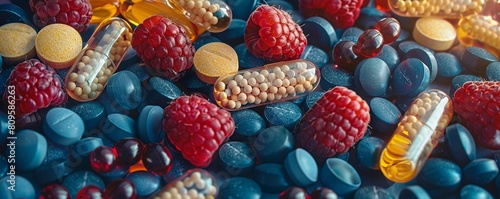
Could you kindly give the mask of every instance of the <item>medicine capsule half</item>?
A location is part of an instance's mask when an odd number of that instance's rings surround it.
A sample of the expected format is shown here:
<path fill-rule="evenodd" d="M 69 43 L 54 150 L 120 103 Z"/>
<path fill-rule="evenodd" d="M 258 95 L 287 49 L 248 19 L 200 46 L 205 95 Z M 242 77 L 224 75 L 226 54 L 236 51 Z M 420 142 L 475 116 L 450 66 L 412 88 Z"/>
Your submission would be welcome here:
<path fill-rule="evenodd" d="M 465 17 L 461 19 L 458 23 L 457 34 L 458 39 L 460 43 L 466 46 L 472 46 L 483 47 L 497 56 L 500 56 L 500 24 L 494 19 L 490 16 L 474 14 Z"/>
<path fill-rule="evenodd" d="M 499 4 L 492 0 L 444 0 L 440 1 L 430 0 L 388 0 L 389 6 L 394 13 L 401 16 L 412 17 L 435 16 L 446 18 L 458 18 L 462 16 L 466 16 L 470 14 L 483 12 L 487 7 L 493 4 Z"/>
<path fill-rule="evenodd" d="M 380 164 L 380 169 L 387 179 L 396 182 L 407 182 L 413 179 L 419 172 L 425 163 L 433 149 L 435 148 L 445 129 L 453 116 L 453 108 L 451 99 L 443 91 L 433 89 L 431 90 L 422 92 L 412 103 L 402 119 L 399 123 L 392 137 L 383 151 L 381 155 Z"/>
<path fill-rule="evenodd" d="M 320 73 L 318 67 L 310 61 L 299 59 L 288 61 L 278 62 L 251 69 L 241 70 L 235 73 L 227 74 L 218 78 L 214 85 L 213 95 L 216 101 L 219 106 L 230 111 L 243 109 L 297 98 L 306 95 L 314 90 L 318 86 L 320 78 Z"/>
<path fill-rule="evenodd" d="M 67 74 L 65 80 L 66 92 L 74 99 L 81 102 L 94 100 L 100 95 L 107 83 L 110 76 L 114 73 L 121 62 L 126 52 L 130 46 L 130 42 L 132 35 L 132 28 L 127 22 L 120 18 L 114 17 L 103 21 L 97 28 L 79 55 Z"/>
<path fill-rule="evenodd" d="M 178 0 L 177 4 L 184 9 L 184 13 L 193 23 L 197 24 L 205 29 L 210 32 L 215 32 L 213 33 L 221 32 L 227 29 L 231 23 L 232 17 L 232 11 L 228 5 L 224 1 L 220 0 Z"/>
<path fill-rule="evenodd" d="M 153 199 L 172 199 L 176 198 L 197 199 L 201 198 L 206 199 L 215 199 L 218 193 L 218 186 L 215 179 L 208 171 L 201 169 L 196 168 L 196 169 L 189 170 L 184 174 L 175 180 L 168 184 L 153 197 Z"/>

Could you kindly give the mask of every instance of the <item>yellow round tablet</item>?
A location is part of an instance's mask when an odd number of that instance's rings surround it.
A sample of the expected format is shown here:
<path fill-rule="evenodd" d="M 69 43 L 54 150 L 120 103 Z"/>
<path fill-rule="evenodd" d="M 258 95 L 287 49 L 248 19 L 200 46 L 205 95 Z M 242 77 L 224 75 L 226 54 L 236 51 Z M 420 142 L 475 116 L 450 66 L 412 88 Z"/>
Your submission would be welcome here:
<path fill-rule="evenodd" d="M 73 64 L 76 58 L 82 49 L 82 39 L 79 33 L 75 29 L 70 26 L 63 24 L 59 24 L 57 23 L 46 26 L 40 30 L 37 36 L 35 45 L 37 54 L 40 60 L 46 64 L 56 69 L 60 69 L 69 67 Z"/>
<path fill-rule="evenodd" d="M 413 32 L 413 36 L 416 42 L 424 46 L 437 51 L 443 51 L 447 50 L 451 48 L 457 35 L 455 27 L 449 22 L 441 18 L 435 17 L 424 17 L 417 20 Z"/>
<path fill-rule="evenodd" d="M 213 42 L 205 45 L 200 48 L 195 52 L 194 59 L 194 63 L 195 71 L 197 75 L 202 81 L 213 85 L 220 76 L 238 71 L 238 59 L 237 54 L 234 49 L 230 46 L 224 43 L 220 42 Z"/>
<path fill-rule="evenodd" d="M 11 64 L 15 64 L 24 60 L 32 58 L 36 55 L 35 50 L 35 41 L 37 33 L 31 26 L 21 23 L 9 23 L 0 27 L 0 54 L 3 58 L 6 63 Z"/>

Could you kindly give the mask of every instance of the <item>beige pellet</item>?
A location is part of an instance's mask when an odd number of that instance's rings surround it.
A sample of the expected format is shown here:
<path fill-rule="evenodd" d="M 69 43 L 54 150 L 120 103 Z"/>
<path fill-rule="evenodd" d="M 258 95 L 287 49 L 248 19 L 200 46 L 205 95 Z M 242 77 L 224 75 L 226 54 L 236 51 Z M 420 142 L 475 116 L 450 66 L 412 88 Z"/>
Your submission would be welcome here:
<path fill-rule="evenodd" d="M 257 85 L 257 80 L 256 79 L 252 77 L 253 78 L 249 78 L 248 80 L 248 84 L 251 86 L 253 86 Z"/>
<path fill-rule="evenodd" d="M 278 88 L 278 94 L 283 95 L 287 93 L 287 91 L 286 87 L 282 86 Z"/>
<path fill-rule="evenodd" d="M 233 88 L 238 86 L 238 83 L 236 82 L 241 82 L 241 80 L 236 80 L 240 78 L 235 78 L 235 80 L 230 80 L 228 83 L 228 88 L 232 89 Z M 242 78 L 243 78 L 241 75 L 239 76 Z"/>
<path fill-rule="evenodd" d="M 251 93 L 256 96 L 260 94 L 260 89 L 258 87 L 254 87 L 253 86 L 252 91 Z"/>
<path fill-rule="evenodd" d="M 259 97 L 262 101 L 266 101 L 268 98 L 268 93 L 264 92 L 260 92 L 262 93 L 259 93 Z"/>
<path fill-rule="evenodd" d="M 240 101 L 246 101 L 247 99 L 247 94 L 243 93 L 239 93 L 241 94 L 238 94 L 237 100 Z"/>
<path fill-rule="evenodd" d="M 259 84 L 259 87 L 262 92 L 266 92 L 268 90 L 268 86 L 267 83 L 263 83 Z"/>
<path fill-rule="evenodd" d="M 244 90 L 243 88 L 244 93 L 251 93 L 253 89 L 252 86 L 248 85 L 244 86 Z"/>
<path fill-rule="evenodd" d="M 216 86 L 215 85 L 216 90 L 220 91 L 224 91 L 224 90 L 226 86 L 224 82 L 220 81 L 221 82 L 218 82 Z"/>
<path fill-rule="evenodd" d="M 235 94 L 236 95 L 240 93 L 241 91 L 240 87 L 236 86 L 231 89 L 232 94 Z"/>
<path fill-rule="evenodd" d="M 247 98 L 247 102 L 250 103 L 254 103 L 256 98 L 254 98 L 256 97 L 252 95 L 248 95 Z"/>

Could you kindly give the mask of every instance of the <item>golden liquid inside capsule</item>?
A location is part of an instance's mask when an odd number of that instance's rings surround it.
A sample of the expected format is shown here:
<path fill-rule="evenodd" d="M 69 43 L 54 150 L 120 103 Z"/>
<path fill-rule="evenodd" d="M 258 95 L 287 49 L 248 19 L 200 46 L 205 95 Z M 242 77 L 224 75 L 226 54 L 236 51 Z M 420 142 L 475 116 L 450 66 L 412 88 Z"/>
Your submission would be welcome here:
<path fill-rule="evenodd" d="M 459 21 L 457 31 L 457 36 L 461 44 L 468 46 L 475 46 L 484 48 L 498 57 L 500 56 L 500 27 L 499 23 L 489 16 L 486 16 L 474 14 L 463 18 Z"/>
<path fill-rule="evenodd" d="M 102 22 L 104 20 L 108 18 L 114 17 L 119 15 L 119 9 L 118 11 L 119 5 L 119 0 L 90 0 L 90 5 L 91 3 L 93 15 L 90 21 L 91 24 L 98 24 Z"/>

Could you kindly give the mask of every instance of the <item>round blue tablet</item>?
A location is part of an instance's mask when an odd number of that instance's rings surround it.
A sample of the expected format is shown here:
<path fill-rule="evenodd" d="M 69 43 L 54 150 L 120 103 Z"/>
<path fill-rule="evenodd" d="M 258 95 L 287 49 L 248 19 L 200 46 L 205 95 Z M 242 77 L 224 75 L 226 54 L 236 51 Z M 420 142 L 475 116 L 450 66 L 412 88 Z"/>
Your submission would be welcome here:
<path fill-rule="evenodd" d="M 9 3 L 5 4 L 0 4 L 0 26 L 10 23 L 17 22 L 26 24 L 31 26 L 35 28 L 36 27 L 31 24 L 31 21 L 32 17 L 29 17 L 27 13 L 20 7 L 16 5 Z"/>
<path fill-rule="evenodd" d="M 235 123 L 235 132 L 234 130 L 235 135 L 241 136 L 245 138 L 258 135 L 260 131 L 266 128 L 266 124 L 265 121 L 260 114 L 251 109 L 245 109 L 243 110 L 242 110 L 231 112 L 231 115 Z"/>
<path fill-rule="evenodd" d="M 300 108 L 296 104 L 286 101 L 284 102 L 275 103 L 266 105 L 264 112 L 264 116 L 266 120 L 270 126 L 283 126 L 289 130 L 292 131 L 295 126 L 302 116 L 302 112 Z"/>
<path fill-rule="evenodd" d="M 256 183 L 259 184 L 263 192 L 270 193 L 280 193 L 291 185 L 290 181 L 284 168 L 282 165 L 273 163 L 265 163 L 259 165 L 255 167 L 253 177 Z"/>
<path fill-rule="evenodd" d="M 101 178 L 105 184 L 107 184 L 111 183 L 116 180 L 124 178 L 128 173 L 128 167 L 124 167 L 116 166 L 110 171 L 106 173 L 97 173 Z"/>
<path fill-rule="evenodd" d="M 182 92 L 175 84 L 168 80 L 160 77 L 152 77 L 149 81 L 148 87 L 146 88 L 148 91 L 146 94 L 145 99 L 148 101 L 150 105 L 156 105 L 158 106 L 163 107 L 167 106 L 169 102 L 170 102 L 174 99 L 184 94 Z"/>
<path fill-rule="evenodd" d="M 426 50 L 432 53 L 434 53 L 434 51 L 417 43 L 414 41 L 402 41 L 404 42 L 400 42 L 397 46 L 398 46 L 397 49 L 400 56 L 400 57 L 404 57 L 409 50 L 417 48 L 421 49 Z"/>
<path fill-rule="evenodd" d="M 354 77 L 352 74 L 338 67 L 337 65 L 328 64 L 321 68 L 321 78 L 320 85 L 323 90 L 328 90 L 335 87 L 336 86 L 343 86 L 348 88 L 352 90 L 353 89 L 355 88 Z"/>
<path fill-rule="evenodd" d="M 363 138 L 358 142 L 357 147 L 357 157 L 360 164 L 368 168 L 373 169 L 379 169 L 379 164 L 380 156 L 382 152 L 385 147 L 385 142 L 381 139 L 377 137 L 371 136 Z"/>
<path fill-rule="evenodd" d="M 386 134 L 390 134 L 392 135 L 402 117 L 401 111 L 391 102 L 384 98 L 376 97 L 371 99 L 369 103 L 371 119 L 370 122 L 370 126 L 376 131 L 380 133 Z"/>
<path fill-rule="evenodd" d="M 255 10 L 258 5 L 259 5 L 260 1 L 261 0 L 233 0 L 229 1 L 225 1 L 228 5 L 233 11 L 233 19 L 237 19 L 248 20 L 249 17 L 253 10 Z"/>
<path fill-rule="evenodd" d="M 72 173 L 65 178 L 64 179 L 62 183 L 62 185 L 66 187 L 70 193 L 71 194 L 71 198 L 75 198 L 79 190 L 84 187 L 90 185 L 94 185 L 98 187 L 102 190 L 104 190 L 105 186 L 105 185 L 103 181 L 98 175 L 91 171 L 80 170 Z"/>
<path fill-rule="evenodd" d="M 425 50 L 421 48 L 415 48 L 410 50 L 405 54 L 405 55 L 403 59 L 404 60 L 411 58 L 416 58 L 423 62 L 428 68 L 429 66 L 430 78 L 430 82 L 434 81 L 436 77 L 438 70 L 438 64 L 436 59 L 433 53 L 429 51 Z"/>
<path fill-rule="evenodd" d="M 136 121 L 127 115 L 116 113 L 107 116 L 103 126 L 102 127 L 102 131 L 104 135 L 105 135 L 115 142 L 127 137 L 137 137 L 136 128 Z"/>
<path fill-rule="evenodd" d="M 438 158 L 429 158 L 426 162 L 417 177 L 417 181 L 419 185 L 423 187 L 429 194 L 432 198 L 437 197 L 442 197 L 448 195 L 457 191 L 460 185 L 462 178 L 462 171 L 458 165 L 449 160 Z"/>
<path fill-rule="evenodd" d="M 303 186 L 307 186 L 317 181 L 318 175 L 318 167 L 313 157 L 306 150 L 299 148 L 289 153 L 285 159 L 284 166 L 290 178 L 296 185 Z"/>
<path fill-rule="evenodd" d="M 198 49 L 202 46 L 209 43 L 214 42 L 220 42 L 220 39 L 217 38 L 213 36 L 210 36 L 210 34 L 205 35 L 204 33 L 203 35 L 197 38 L 193 43 L 194 48 L 197 49 Z M 234 14 L 233 12 L 233 18 L 234 16 L 235 12 Z"/>
<path fill-rule="evenodd" d="M 399 36 L 393 44 L 390 45 L 393 47 L 397 46 L 398 45 L 394 45 L 397 44 L 404 41 L 408 40 L 410 36 L 410 34 L 407 30 L 401 29 L 400 34 Z M 401 25 L 401 22 L 400 23 Z"/>
<path fill-rule="evenodd" d="M 436 59 L 438 68 L 437 72 L 437 76 L 441 78 L 435 79 L 438 80 L 444 79 L 448 82 L 454 77 L 458 75 L 462 72 L 462 66 L 458 58 L 452 54 L 444 52 L 439 52 L 434 55 Z"/>
<path fill-rule="evenodd" d="M 302 28 L 304 34 L 309 36 L 307 38 L 308 45 L 312 45 L 320 48 L 328 52 L 332 49 L 333 46 L 338 40 L 337 36 L 333 27 L 327 20 L 321 17 L 315 16 L 306 19 L 303 23 Z"/>
<path fill-rule="evenodd" d="M 91 131 L 90 130 L 99 128 L 99 125 L 106 115 L 104 107 L 99 101 L 92 101 L 88 102 L 80 103 L 70 108 L 73 111 L 81 117 L 84 123 L 86 132 L 87 131 Z"/>
<path fill-rule="evenodd" d="M 89 156 L 92 151 L 96 148 L 104 145 L 102 139 L 97 137 L 87 137 L 82 139 L 77 143 L 73 145 L 69 148 L 69 155 L 67 158 L 68 164 L 73 166 L 74 164 L 74 167 L 81 166 L 90 166 L 89 161 Z"/>
<path fill-rule="evenodd" d="M 303 59 L 308 60 L 312 62 L 321 69 L 321 67 L 328 63 L 328 58 L 329 60 L 328 54 L 323 50 L 322 49 L 312 45 L 307 45 L 305 49 L 300 58 Z M 238 58 L 240 58 L 239 55 Z"/>
<path fill-rule="evenodd" d="M 401 61 L 399 55 L 395 49 L 389 45 L 385 45 L 381 48 L 383 49 L 374 57 L 377 58 L 378 58 L 382 60 L 386 63 L 392 73 L 400 62 Z"/>
<path fill-rule="evenodd" d="M 500 81 L 500 62 L 493 62 L 489 64 L 486 69 L 485 74 L 486 79 L 490 81 Z"/>
<path fill-rule="evenodd" d="M 394 72 L 393 77 L 391 81 L 392 89 L 395 95 L 400 96 L 411 97 L 416 96 L 420 93 L 425 90 L 430 80 L 430 73 L 429 69 L 423 62 L 418 59 L 414 58 L 410 58 L 401 62 L 396 68 Z"/>
<path fill-rule="evenodd" d="M 146 144 L 149 143 L 156 143 L 161 141 L 165 136 L 165 132 L 162 130 L 163 110 L 160 106 L 155 106 L 149 105 L 144 107 L 140 113 L 138 118 L 137 125 L 138 135 L 142 142 Z"/>
<path fill-rule="evenodd" d="M 11 175 L 0 178 L 0 198 L 5 199 L 33 199 L 37 198 L 34 187 L 30 181 L 23 177 L 18 175 Z"/>
<path fill-rule="evenodd" d="M 161 187 L 161 185 L 160 176 L 151 173 L 147 171 L 136 171 L 127 175 L 125 178 L 131 181 L 135 186 L 136 192 L 138 197 L 146 197 L 152 194 Z"/>
<path fill-rule="evenodd" d="M 47 154 L 45 158 L 44 163 L 46 162 L 50 162 L 57 159 L 63 159 L 67 157 L 68 155 L 68 147 L 56 144 L 56 143 L 49 141 L 47 141 Z"/>
<path fill-rule="evenodd" d="M 233 18 L 228 28 L 222 32 L 218 33 L 212 33 L 211 35 L 219 39 L 220 41 L 225 43 L 231 46 L 235 46 L 241 43 L 244 43 L 244 35 L 247 21 L 245 20 Z"/>
<path fill-rule="evenodd" d="M 389 192 L 383 188 L 376 186 L 365 186 L 360 188 L 355 192 L 354 197 L 354 199 L 364 199 L 368 198 L 387 199 L 394 199 L 394 196 Z"/>
<path fill-rule="evenodd" d="M 133 73 L 129 71 L 125 70 L 124 71 L 120 71 L 110 76 L 108 82 L 106 90 L 109 97 L 111 101 L 116 101 L 119 106 L 127 110 L 134 109 L 138 107 L 142 100 L 142 89 L 140 81 L 138 77 Z"/>
<path fill-rule="evenodd" d="M 424 188 L 418 185 L 412 185 L 403 189 L 400 193 L 399 198 L 402 199 L 431 199 L 431 198 Z"/>
<path fill-rule="evenodd" d="M 350 27 L 346 29 L 343 33 L 341 37 L 343 38 L 347 36 L 352 36 L 358 38 L 364 31 L 361 29 L 357 27 Z"/>
<path fill-rule="evenodd" d="M 6 158 L 2 155 L 0 155 L 0 178 L 6 175 L 8 171 L 9 167 L 8 169 L 9 166 L 8 166 Z"/>
<path fill-rule="evenodd" d="M 221 199 L 246 198 L 244 199 L 259 199 L 262 197 L 262 193 L 261 189 L 258 184 L 254 181 L 250 179 L 243 177 L 233 177 L 235 178 L 230 178 L 226 180 L 220 185 L 219 190 L 219 195 Z"/>
<path fill-rule="evenodd" d="M 194 67 L 191 67 L 182 78 L 178 81 L 180 83 L 177 85 L 181 85 L 186 88 L 193 91 L 197 91 L 206 94 L 210 91 L 214 90 L 212 89 L 208 89 L 213 85 L 204 82 L 200 80 L 198 76 L 196 74 Z M 179 95 L 183 95 L 182 94 L 183 93 L 177 92 L 180 93 Z"/>
<path fill-rule="evenodd" d="M 248 50 L 245 43 L 241 43 L 234 47 L 235 52 L 236 51 L 238 59 L 239 67 L 241 69 L 248 69 L 265 65 L 266 63 L 265 59 L 255 57 L 255 55 L 251 54 Z"/>
<path fill-rule="evenodd" d="M 320 171 L 320 179 L 323 184 L 327 187 L 331 189 L 340 196 L 344 197 L 349 195 L 356 191 L 360 187 L 361 183 L 361 179 L 359 175 L 355 169 L 347 162 L 343 160 L 336 158 L 329 158 L 322 167 Z"/>
<path fill-rule="evenodd" d="M 194 166 L 188 161 L 181 157 L 176 158 L 174 157 L 173 159 L 172 168 L 169 172 L 162 176 L 162 177 L 166 182 L 170 182 L 175 180 L 181 176 L 187 171 L 194 168 Z M 222 172 L 220 173 L 224 173 L 226 172 Z"/>
<path fill-rule="evenodd" d="M 318 100 L 323 96 L 324 92 L 316 91 L 314 91 L 307 95 L 305 102 L 305 110 L 309 110 L 316 102 Z"/>
<path fill-rule="evenodd" d="M 387 16 L 388 15 L 384 12 L 379 10 L 374 7 L 363 7 L 360 12 L 359 16 L 354 25 L 364 30 L 368 29 L 373 28 L 376 23 Z"/>
<path fill-rule="evenodd" d="M 457 89 L 463 86 L 464 83 L 468 81 L 481 81 L 483 80 L 479 77 L 474 75 L 463 74 L 465 75 L 459 75 L 453 78 L 452 81 L 449 93 L 450 98 L 454 98 L 454 94 Z"/>
<path fill-rule="evenodd" d="M 293 136 L 285 127 L 281 126 L 272 126 L 265 129 L 260 132 L 253 144 L 253 148 L 257 156 L 261 162 L 265 162 L 282 163 L 285 158 L 289 152 L 293 150 L 294 146 L 294 140 Z"/>
<path fill-rule="evenodd" d="M 499 171 L 499 169 L 496 163 L 493 159 L 485 158 L 480 158 L 472 161 L 463 168 L 463 174 L 464 182 L 469 184 L 473 184 L 481 186 L 483 186 L 487 185 L 495 179 L 496 175 L 498 175 Z"/>
<path fill-rule="evenodd" d="M 486 69 L 486 68 L 490 63 L 498 61 L 498 60 L 493 54 L 486 50 L 482 48 L 472 46 L 468 46 L 465 50 L 460 58 L 462 65 L 468 69 L 476 74 L 481 75 L 483 75 Z"/>
<path fill-rule="evenodd" d="M 78 142 L 81 138 L 85 129 L 84 123 L 81 117 L 77 114 L 69 109 L 60 107 L 56 107 L 51 109 L 47 112 L 46 117 L 43 123 L 43 128 L 44 132 L 48 139 L 49 139 L 60 145 L 67 146 Z"/>
<path fill-rule="evenodd" d="M 469 131 L 465 127 L 458 123 L 450 125 L 446 128 L 445 135 L 446 139 L 449 148 L 451 152 L 450 155 L 455 162 L 460 166 L 463 167 L 470 162 L 475 159 L 476 155 L 476 146 L 473 138 Z"/>
<path fill-rule="evenodd" d="M 107 92 L 102 92 L 100 96 L 99 95 L 98 100 L 104 107 L 106 114 L 120 113 L 125 114 L 130 114 L 137 109 L 128 110 L 120 106 L 117 101 L 112 101 Z M 75 105 L 77 104 L 79 103 L 75 103 Z"/>
<path fill-rule="evenodd" d="M 386 63 L 382 60 L 378 58 L 370 58 L 362 60 L 357 66 L 354 75 L 356 90 L 360 90 L 368 95 L 372 97 L 383 96 L 387 91 L 389 87 L 390 83 L 391 72 L 389 68 Z"/>
<path fill-rule="evenodd" d="M 6 112 L 0 111 L 0 153 L 3 153 L 6 147 L 7 142 L 7 138 L 9 134 L 9 122 L 8 115 Z M 0 84 L 1 86 L 1 82 Z M 11 122 L 12 124 L 12 121 Z"/>
<path fill-rule="evenodd" d="M 147 81 L 151 76 L 151 75 L 147 70 L 148 67 L 143 63 L 134 63 L 126 68 L 125 70 L 129 71 L 133 73 L 138 77 L 141 82 Z"/>
<path fill-rule="evenodd" d="M 243 175 L 249 173 L 251 169 L 255 163 L 255 156 L 252 151 L 251 147 L 243 142 L 232 141 L 226 143 L 221 146 L 218 152 L 218 156 L 224 169 L 231 175 Z"/>
<path fill-rule="evenodd" d="M 396 99 L 396 103 L 395 103 L 398 108 L 399 108 L 401 112 L 406 112 L 409 107 L 412 103 L 416 97 L 397 97 Z"/>
<path fill-rule="evenodd" d="M 75 161 L 74 164 L 71 164 L 64 159 L 58 159 L 60 160 L 55 160 L 51 162 L 46 163 L 39 167 L 35 172 L 35 173 L 40 174 L 44 174 L 42 175 L 35 175 L 35 182 L 40 185 L 45 185 L 56 182 L 61 182 L 63 179 L 77 168 L 81 162 L 81 158 L 79 162 Z"/>
<path fill-rule="evenodd" d="M 465 185 L 460 191 L 460 198 L 465 199 L 474 199 L 472 198 L 479 199 L 493 199 L 494 197 L 486 190 L 479 186 L 470 184 L 469 185 Z"/>

